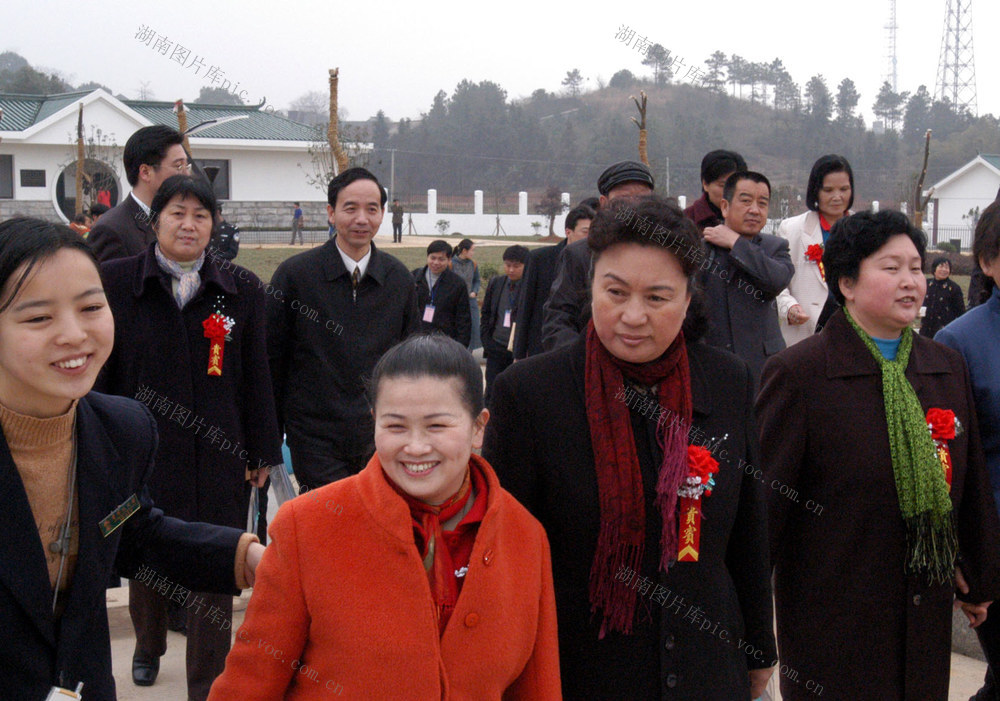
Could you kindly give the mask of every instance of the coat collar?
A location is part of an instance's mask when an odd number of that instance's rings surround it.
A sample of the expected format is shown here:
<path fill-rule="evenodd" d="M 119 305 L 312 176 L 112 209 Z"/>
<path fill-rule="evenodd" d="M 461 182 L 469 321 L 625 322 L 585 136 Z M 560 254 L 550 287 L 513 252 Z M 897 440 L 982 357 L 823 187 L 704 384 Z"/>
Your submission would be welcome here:
<path fill-rule="evenodd" d="M 708 416 L 712 411 L 712 404 L 710 396 L 707 372 L 697 342 L 687 344 L 693 411 L 694 415 Z M 586 334 L 582 332 L 574 343 L 570 360 L 577 394 L 580 401 L 585 403 L 586 399 L 585 385 L 586 343 Z"/>
<path fill-rule="evenodd" d="M 819 335 L 825 340 L 826 368 L 827 379 L 839 378 L 880 374 L 880 368 L 874 357 L 846 319 L 843 307 L 833 314 Z M 951 373 L 952 369 L 947 360 L 941 353 L 928 352 L 933 342 L 914 333 L 913 345 L 906 371 L 907 375 L 916 390 L 920 386 L 918 376 Z"/>
<path fill-rule="evenodd" d="M 379 458 L 377 452 L 357 476 L 357 486 L 361 500 L 372 519 L 385 531 L 404 548 L 415 547 L 415 541 L 411 516 L 409 507 L 401 496 L 389 485 Z M 499 510 L 501 486 L 495 473 L 486 460 L 474 453 L 470 459 L 480 467 L 486 478 L 488 486 L 487 509 L 480 527 L 480 534 L 477 541 L 482 537 L 484 541 L 492 538 L 497 528 L 496 520 Z"/>
<path fill-rule="evenodd" d="M 124 199 L 122 203 L 126 209 L 129 216 L 135 224 L 138 229 L 151 236 L 155 237 L 155 233 L 152 228 L 149 215 L 145 211 L 130 192 Z"/>
<path fill-rule="evenodd" d="M 327 241 L 319 250 L 322 256 L 321 265 L 324 277 L 327 281 L 332 281 L 343 275 L 349 274 L 336 247 L 336 235 Z M 388 270 L 386 254 L 380 253 L 372 240 L 371 245 L 371 257 L 363 278 L 371 277 L 380 285 L 384 284 Z"/>
<path fill-rule="evenodd" d="M 122 501 L 121 486 L 112 484 L 109 478 L 108 466 L 121 465 L 121 458 L 87 400 L 83 398 L 78 402 L 76 424 L 77 454 L 77 494 L 79 527 L 79 553 L 61 626 L 63 632 L 71 628 L 65 623 L 77 616 L 83 618 L 92 615 L 93 602 L 102 600 L 116 550 L 104 543 L 98 524 Z M 4 506 L 0 511 L 0 531 L 7 535 L 0 539 L 0 582 L 4 583 L 50 645 L 56 647 L 56 627 L 51 612 L 51 589 L 43 546 L 37 536 L 37 529 L 23 484 L 13 460 L 6 439 L 0 433 L 0 501 Z M 83 632 L 86 625 L 77 627 Z"/>
<path fill-rule="evenodd" d="M 134 281 L 133 292 L 136 297 L 140 297 L 151 289 L 155 289 L 156 284 L 162 286 L 166 274 L 160 268 L 155 256 L 155 243 L 149 245 L 139 257 L 140 261 Z M 200 270 L 201 283 L 195 297 L 203 296 L 205 290 L 210 286 L 214 286 L 229 294 L 236 294 L 237 290 L 233 276 L 231 271 L 223 271 L 220 266 L 207 254 Z"/>

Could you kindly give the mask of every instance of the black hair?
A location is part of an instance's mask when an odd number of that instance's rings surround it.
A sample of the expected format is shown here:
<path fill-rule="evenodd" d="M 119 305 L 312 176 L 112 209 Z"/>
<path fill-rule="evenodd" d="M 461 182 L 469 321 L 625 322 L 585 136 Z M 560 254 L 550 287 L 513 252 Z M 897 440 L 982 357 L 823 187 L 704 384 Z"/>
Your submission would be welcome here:
<path fill-rule="evenodd" d="M 155 125 L 139 129 L 128 139 L 123 151 L 123 160 L 127 179 L 130 185 L 134 187 L 138 182 L 141 165 L 159 166 L 166 156 L 169 148 L 175 145 L 183 145 L 183 136 L 176 130 L 163 125 Z"/>
<path fill-rule="evenodd" d="M 336 208 L 337 197 L 340 191 L 355 181 L 364 179 L 371 180 L 378 186 L 382 208 L 384 209 L 387 199 L 387 194 L 375 175 L 366 169 L 359 167 L 349 168 L 338 175 L 331 180 L 328 187 L 328 202 L 330 206 Z"/>
<path fill-rule="evenodd" d="M 847 208 L 849 211 L 854 201 L 854 181 L 852 168 L 845 157 L 834 154 L 821 156 L 814 164 L 808 180 L 806 198 L 807 208 L 813 211 L 818 211 L 818 195 L 826 176 L 832 173 L 845 172 L 848 176 L 851 189 L 851 193 Z"/>
<path fill-rule="evenodd" d="M 439 332 L 429 334 L 415 334 L 391 348 L 379 359 L 367 384 L 367 390 L 373 410 L 376 406 L 380 383 L 384 380 L 399 377 L 417 378 L 427 376 L 444 380 L 453 379 L 458 381 L 460 398 L 473 419 L 477 419 L 484 407 L 483 378 L 481 368 L 467 348 L 453 339 Z"/>
<path fill-rule="evenodd" d="M 664 248 L 676 258 L 687 280 L 691 300 L 684 323 L 683 330 L 686 340 L 693 341 L 703 336 L 708 328 L 707 310 L 696 279 L 703 253 L 702 237 L 697 228 L 677 205 L 676 200 L 664 198 L 658 195 L 648 195 L 637 198 L 615 198 L 599 211 L 593 221 L 587 241 L 592 257 L 590 276 L 593 282 L 593 268 L 605 250 L 617 244 L 627 243 Z"/>
<path fill-rule="evenodd" d="M 78 224 L 85 224 L 88 217 L 87 213 L 82 213 L 74 216 L 72 222 Z"/>
<path fill-rule="evenodd" d="M 578 203 L 577 207 L 587 207 L 595 212 L 599 210 L 600 206 L 600 197 L 589 197 L 582 200 Z"/>
<path fill-rule="evenodd" d="M 934 259 L 931 264 L 930 271 L 933 275 L 939 265 L 943 264 L 947 264 L 950 271 L 951 265 L 951 261 L 947 257 L 943 256 L 939 256 Z"/>
<path fill-rule="evenodd" d="M 514 245 L 505 249 L 502 255 L 503 262 L 509 261 L 522 263 L 526 264 L 529 260 L 530 252 L 527 247 L 520 245 Z"/>
<path fill-rule="evenodd" d="M 206 180 L 188 175 L 182 175 L 178 174 L 170 177 L 165 180 L 155 194 L 150 206 L 150 221 L 156 223 L 162 211 L 172 199 L 179 196 L 183 199 L 189 196 L 196 199 L 214 216 L 217 210 L 218 204 L 213 189 Z"/>
<path fill-rule="evenodd" d="M 433 240 L 427 247 L 426 252 L 428 256 L 435 253 L 445 253 L 448 258 L 451 258 L 452 254 L 452 247 L 446 240 Z"/>
<path fill-rule="evenodd" d="M 293 203 L 294 205 L 294 206 L 298 207 L 300 206 L 300 202 L 297 201 Z"/>
<path fill-rule="evenodd" d="M 979 261 L 984 260 L 989 263 L 995 260 L 1000 254 L 1000 200 L 996 200 L 982 211 L 976 227 L 973 241 L 972 252 L 977 268 L 981 265 Z M 989 276 L 983 274 L 982 286 L 979 303 L 985 302 L 990 296 L 996 285 L 994 280 Z"/>
<path fill-rule="evenodd" d="M 88 244 L 74 231 L 66 226 L 35 218 L 15 217 L 0 224 L 0 313 L 6 311 L 15 299 L 29 276 L 36 267 L 62 249 L 72 249 L 84 253 L 99 272 L 99 266 Z M 14 280 L 14 276 L 23 266 L 23 272 Z"/>
<path fill-rule="evenodd" d="M 593 220 L 596 215 L 595 210 L 584 205 L 580 205 L 570 210 L 567 214 L 565 222 L 565 229 L 574 230 L 580 220 Z"/>
<path fill-rule="evenodd" d="M 458 256 L 464 251 L 473 249 L 474 243 L 471 239 L 466 238 L 461 240 L 457 246 L 453 249 L 453 255 Z"/>
<path fill-rule="evenodd" d="M 736 171 L 747 171 L 748 167 L 744 158 L 737 152 L 720 149 L 711 151 L 704 156 L 701 162 L 701 181 L 711 183 L 723 176 Z"/>
<path fill-rule="evenodd" d="M 90 206 L 90 212 L 91 216 L 95 218 L 100 216 L 110 210 L 110 207 L 102 203 L 95 203 Z"/>
<path fill-rule="evenodd" d="M 769 194 L 771 190 L 771 185 L 768 179 L 760 172 L 743 170 L 734 172 L 726 180 L 723 192 L 723 199 L 731 204 L 734 196 L 737 184 L 744 180 L 749 180 L 756 183 L 767 185 Z"/>
<path fill-rule="evenodd" d="M 875 253 L 893 236 L 902 234 L 908 236 L 914 244 L 923 264 L 927 239 L 923 231 L 913 226 L 905 215 L 896 210 L 882 210 L 876 213 L 871 211 L 860 212 L 840 219 L 834 224 L 824 248 L 822 260 L 829 289 L 839 304 L 844 305 L 844 296 L 840 288 L 840 279 L 857 280 L 862 261 Z"/>

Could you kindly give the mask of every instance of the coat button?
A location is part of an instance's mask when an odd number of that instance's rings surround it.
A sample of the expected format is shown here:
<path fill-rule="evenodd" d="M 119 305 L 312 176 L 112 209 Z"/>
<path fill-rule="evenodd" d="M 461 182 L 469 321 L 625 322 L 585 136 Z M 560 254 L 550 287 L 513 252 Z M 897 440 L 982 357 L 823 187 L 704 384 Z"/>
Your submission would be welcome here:
<path fill-rule="evenodd" d="M 465 625 L 469 628 L 473 628 L 477 626 L 480 622 L 480 618 L 478 614 L 473 612 L 468 614 L 467 615 L 464 620 Z"/>
<path fill-rule="evenodd" d="M 668 634 L 665 639 L 665 649 L 669 651 L 675 649 L 675 639 L 672 634 Z"/>
<path fill-rule="evenodd" d="M 921 595 L 918 594 L 913 596 L 913 603 L 915 606 L 919 606 L 921 602 Z"/>
<path fill-rule="evenodd" d="M 494 558 L 494 553 L 492 549 L 487 549 L 483 555 L 483 559 L 484 565 L 490 565 Z"/>
<path fill-rule="evenodd" d="M 672 674 L 667 675 L 666 680 L 666 685 L 668 688 L 672 688 L 676 687 L 678 679 L 676 674 L 670 673 Z"/>

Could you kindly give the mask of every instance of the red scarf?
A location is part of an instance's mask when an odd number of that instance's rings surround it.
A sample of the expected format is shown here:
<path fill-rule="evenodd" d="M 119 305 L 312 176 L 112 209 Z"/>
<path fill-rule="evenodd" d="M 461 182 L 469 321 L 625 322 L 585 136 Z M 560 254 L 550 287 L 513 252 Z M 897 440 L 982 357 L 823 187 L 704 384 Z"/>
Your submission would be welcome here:
<path fill-rule="evenodd" d="M 386 476 L 386 480 L 407 503 L 412 517 L 415 541 L 427 574 L 439 624 L 439 633 L 443 635 L 445 628 L 456 605 L 464 578 L 456 575 L 459 568 L 468 566 L 479 525 L 486 511 L 488 487 L 486 478 L 477 462 L 478 456 L 473 455 L 464 482 L 455 495 L 438 506 L 427 504 L 407 494 Z M 474 493 L 474 501 L 469 510 L 453 531 L 442 532 L 442 524 L 463 511 Z"/>
<path fill-rule="evenodd" d="M 692 417 L 692 405 L 688 359 L 682 331 L 660 359 L 644 364 L 632 364 L 614 357 L 602 344 L 591 321 L 587 328 L 585 383 L 586 404 L 597 478 L 601 518 L 600 532 L 590 574 L 589 593 L 592 613 L 601 608 L 603 618 L 599 636 L 603 637 L 608 628 L 627 634 L 631 632 L 636 602 L 636 590 L 616 585 L 615 576 L 624 566 L 639 572 L 643 560 L 645 527 L 644 491 L 628 406 L 620 397 L 625 376 L 645 386 L 658 385 L 658 403 L 666 410 L 657 426 L 657 440 L 663 450 L 663 461 L 659 469 L 656 504 L 661 510 L 662 524 L 660 568 L 665 572 L 677 557 L 677 491 L 687 473 L 687 439 Z"/>

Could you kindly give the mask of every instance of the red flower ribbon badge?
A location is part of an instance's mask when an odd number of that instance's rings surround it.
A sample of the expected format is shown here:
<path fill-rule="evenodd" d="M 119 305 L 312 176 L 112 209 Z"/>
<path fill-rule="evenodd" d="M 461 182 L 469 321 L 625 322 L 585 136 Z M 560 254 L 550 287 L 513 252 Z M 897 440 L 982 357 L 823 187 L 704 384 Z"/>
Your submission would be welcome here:
<path fill-rule="evenodd" d="M 822 280 L 825 282 L 825 269 L 822 260 L 824 249 L 823 244 L 810 244 L 805 251 L 805 256 L 807 260 L 814 262 L 818 265 L 821 275 Z"/>
<path fill-rule="evenodd" d="M 947 441 L 954 439 L 961 431 L 961 424 L 952 410 L 932 408 L 927 411 L 926 421 L 935 445 L 936 455 L 941 464 L 949 491 L 952 483 L 952 462 Z"/>
<path fill-rule="evenodd" d="M 713 475 L 719 471 L 719 462 L 713 458 L 709 450 L 701 446 L 688 446 L 688 465 L 689 473 L 678 490 L 680 498 L 678 552 L 677 561 L 698 562 L 700 544 L 701 506 L 701 497 L 710 495 L 715 484 Z"/>
<path fill-rule="evenodd" d="M 223 359 L 224 343 L 235 324 L 235 320 L 216 312 L 203 321 L 204 334 L 210 341 L 209 359 L 207 375 L 221 376 Z"/>

